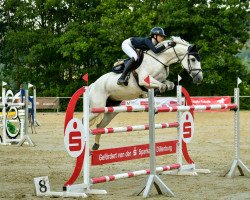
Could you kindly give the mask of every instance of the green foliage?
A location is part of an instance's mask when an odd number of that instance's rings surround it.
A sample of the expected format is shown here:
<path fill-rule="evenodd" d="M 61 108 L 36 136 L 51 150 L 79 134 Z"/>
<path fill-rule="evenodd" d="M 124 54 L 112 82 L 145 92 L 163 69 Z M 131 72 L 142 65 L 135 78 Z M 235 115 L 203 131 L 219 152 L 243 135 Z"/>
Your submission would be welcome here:
<path fill-rule="evenodd" d="M 201 47 L 202 66 L 204 75 L 204 82 L 198 86 L 191 84 L 191 78 L 184 72 L 180 73 L 183 78 L 181 82 L 193 95 L 232 95 L 233 88 L 236 84 L 236 78 L 240 77 L 243 81 L 241 92 L 250 96 L 249 85 L 249 58 L 243 54 L 238 54 L 249 37 L 249 17 L 248 2 L 239 0 L 213 0 L 208 2 L 204 0 L 195 1 L 185 0 L 153 0 L 135 1 L 129 0 L 125 1 L 111 0 L 34 0 L 26 1 L 6 0 L 0 3 L 0 55 L 1 75 L 5 81 L 22 83 L 23 81 L 30 82 L 36 85 L 39 96 L 71 96 L 75 90 L 84 84 L 80 77 L 85 73 L 89 73 L 90 83 L 94 81 L 103 74 L 108 72 L 117 58 L 127 58 L 120 48 L 123 40 L 132 36 L 148 36 L 152 26 L 163 26 L 168 36 L 180 36 L 187 41 Z M 180 70 L 180 66 L 172 66 L 169 79 L 177 83 L 177 74 Z M 245 46 L 243 50 L 249 54 L 249 46 Z"/>

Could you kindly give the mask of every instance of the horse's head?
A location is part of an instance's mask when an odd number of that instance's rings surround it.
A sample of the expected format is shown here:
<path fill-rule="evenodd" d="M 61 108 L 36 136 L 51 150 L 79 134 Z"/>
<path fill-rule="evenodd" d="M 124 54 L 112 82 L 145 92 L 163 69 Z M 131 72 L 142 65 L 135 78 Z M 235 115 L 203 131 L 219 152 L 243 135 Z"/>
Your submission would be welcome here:
<path fill-rule="evenodd" d="M 200 57 L 197 46 L 195 45 L 191 45 L 179 37 L 172 37 L 171 42 L 170 44 L 173 49 L 176 59 L 177 57 L 177 62 L 181 63 L 182 66 L 188 73 L 193 79 L 193 81 L 195 84 L 199 84 L 203 80 L 203 76 L 201 66 Z"/>
<path fill-rule="evenodd" d="M 185 68 L 189 74 L 193 79 L 193 82 L 196 84 L 200 84 L 203 79 L 203 76 L 201 67 L 200 56 L 197 48 L 196 45 L 190 45 L 188 48 L 187 52 L 183 58 L 182 57 L 181 63 L 184 69 Z"/>

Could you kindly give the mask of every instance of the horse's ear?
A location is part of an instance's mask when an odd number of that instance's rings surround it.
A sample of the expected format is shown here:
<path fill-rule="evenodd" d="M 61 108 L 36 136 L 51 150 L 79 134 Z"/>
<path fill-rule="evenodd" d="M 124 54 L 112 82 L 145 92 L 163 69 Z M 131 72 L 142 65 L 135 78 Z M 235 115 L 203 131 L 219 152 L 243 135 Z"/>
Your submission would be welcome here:
<path fill-rule="evenodd" d="M 193 48 L 196 48 L 195 45 L 192 45 L 188 47 L 188 51 L 189 53 L 194 52 L 196 51 L 194 51 L 195 49 Z"/>
<path fill-rule="evenodd" d="M 192 47 L 192 51 L 195 52 L 197 51 L 197 47 L 195 43 Z"/>
<path fill-rule="evenodd" d="M 189 50 L 189 52 L 198 52 L 200 49 L 200 47 L 199 47 L 195 44 L 191 46 Z"/>

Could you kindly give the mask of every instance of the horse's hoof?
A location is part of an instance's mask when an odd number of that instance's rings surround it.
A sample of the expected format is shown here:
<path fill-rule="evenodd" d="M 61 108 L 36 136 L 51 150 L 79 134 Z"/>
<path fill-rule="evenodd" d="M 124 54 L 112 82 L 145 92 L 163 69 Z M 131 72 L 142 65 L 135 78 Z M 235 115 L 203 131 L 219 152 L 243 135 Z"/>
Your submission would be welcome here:
<path fill-rule="evenodd" d="M 156 96 L 160 94 L 160 91 L 157 87 L 154 91 L 154 95 Z"/>
<path fill-rule="evenodd" d="M 100 146 L 99 144 L 95 143 L 94 144 L 92 147 L 92 150 L 98 150 Z"/>
<path fill-rule="evenodd" d="M 162 84 L 162 85 L 159 89 L 160 93 L 164 93 L 166 91 L 167 87 L 166 85 Z"/>
<path fill-rule="evenodd" d="M 171 82 L 167 84 L 167 90 L 169 91 L 174 89 L 175 88 L 175 84 L 172 82 Z"/>

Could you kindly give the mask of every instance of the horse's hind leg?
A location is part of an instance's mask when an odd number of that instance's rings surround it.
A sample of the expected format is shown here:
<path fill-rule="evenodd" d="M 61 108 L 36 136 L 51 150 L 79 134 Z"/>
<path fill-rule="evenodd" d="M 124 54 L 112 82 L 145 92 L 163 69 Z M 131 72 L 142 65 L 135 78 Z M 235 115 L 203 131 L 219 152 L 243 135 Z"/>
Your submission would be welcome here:
<path fill-rule="evenodd" d="M 103 128 L 107 126 L 110 122 L 118 113 L 105 113 L 103 118 L 101 122 L 97 125 L 97 128 Z M 100 139 L 101 135 L 99 134 L 100 135 L 96 135 L 95 138 L 95 142 L 92 148 L 92 150 L 97 150 L 99 148 L 100 144 Z"/>

